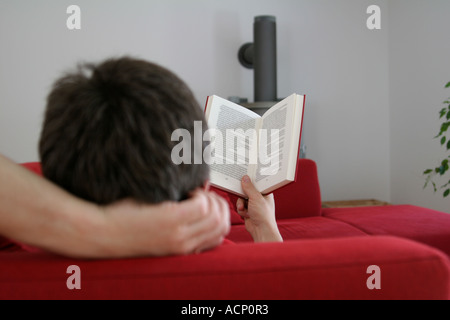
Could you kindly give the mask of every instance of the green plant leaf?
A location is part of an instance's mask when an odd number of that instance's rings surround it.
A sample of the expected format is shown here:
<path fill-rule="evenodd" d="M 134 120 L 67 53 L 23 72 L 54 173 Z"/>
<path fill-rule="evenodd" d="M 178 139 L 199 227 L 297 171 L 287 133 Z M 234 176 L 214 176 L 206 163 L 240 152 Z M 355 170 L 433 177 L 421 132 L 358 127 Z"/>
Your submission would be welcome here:
<path fill-rule="evenodd" d="M 450 122 L 446 122 L 442 124 L 440 130 L 439 134 L 438 134 L 435 138 L 439 137 L 448 130 L 449 126 L 450 126 Z"/>
<path fill-rule="evenodd" d="M 450 160 L 446 159 L 442 161 L 441 166 L 437 169 L 439 169 L 438 173 L 442 176 L 449 170 L 449 161 Z"/>
<path fill-rule="evenodd" d="M 439 138 L 441 146 L 445 147 L 448 152 L 450 149 L 450 136 L 447 140 L 446 132 L 449 131 L 450 125 L 450 96 L 446 101 L 442 102 L 447 106 L 439 111 L 439 119 L 445 118 L 445 122 L 440 125 L 440 130 L 437 136 L 433 137 L 436 139 Z M 424 189 L 428 187 L 431 182 L 435 194 L 438 190 L 438 188 L 434 180 L 437 175 L 444 176 L 445 174 L 450 172 L 450 155 L 448 155 L 446 159 L 442 161 L 440 166 L 433 169 L 426 169 L 422 174 L 426 176 L 425 179 Z M 439 190 L 445 190 L 443 194 L 444 198 L 450 196 L 450 180 L 446 184 L 441 186 Z M 450 81 L 445 86 L 445 88 L 450 88 Z"/>
<path fill-rule="evenodd" d="M 444 192 L 443 197 L 445 198 L 449 196 L 450 194 L 450 189 L 448 189 Z"/>

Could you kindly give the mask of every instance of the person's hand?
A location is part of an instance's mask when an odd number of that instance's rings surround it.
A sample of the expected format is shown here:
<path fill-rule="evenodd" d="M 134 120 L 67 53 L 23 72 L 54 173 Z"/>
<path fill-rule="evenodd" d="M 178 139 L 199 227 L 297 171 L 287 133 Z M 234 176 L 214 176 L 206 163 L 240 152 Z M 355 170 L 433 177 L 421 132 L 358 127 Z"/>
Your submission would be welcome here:
<path fill-rule="evenodd" d="M 125 200 L 105 207 L 105 218 L 109 220 L 109 231 L 115 242 L 107 245 L 118 251 L 110 254 L 120 256 L 124 253 L 128 256 L 142 256 L 146 255 L 159 256 L 197 253 L 220 245 L 230 229 L 229 207 L 224 199 L 212 192 L 208 192 L 198 189 L 192 195 L 190 199 L 178 203 L 172 202 L 167 202 L 157 205 L 140 205 L 130 200 Z"/>
<path fill-rule="evenodd" d="M 278 229 L 275 217 L 275 206 L 273 194 L 263 196 L 254 186 L 248 176 L 244 176 L 241 182 L 244 193 L 248 196 L 248 200 L 239 198 L 236 205 L 238 214 L 244 218 L 246 229 L 252 236 L 255 242 L 279 242 L 283 241 Z"/>

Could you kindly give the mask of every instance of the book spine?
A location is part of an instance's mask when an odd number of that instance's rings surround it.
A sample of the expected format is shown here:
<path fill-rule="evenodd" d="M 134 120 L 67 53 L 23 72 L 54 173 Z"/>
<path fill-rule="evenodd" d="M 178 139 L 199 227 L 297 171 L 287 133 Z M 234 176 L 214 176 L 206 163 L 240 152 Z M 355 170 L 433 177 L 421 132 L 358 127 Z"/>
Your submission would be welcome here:
<path fill-rule="evenodd" d="M 302 116 L 302 120 L 300 126 L 300 132 L 298 149 L 297 160 L 296 168 L 295 172 L 296 172 L 294 180 L 295 183 L 297 181 L 298 171 L 298 166 L 299 162 L 298 160 L 300 156 L 301 146 L 302 137 L 303 125 L 304 114 L 306 102 L 306 95 L 304 95 L 303 98 Z"/>
<path fill-rule="evenodd" d="M 204 112 L 206 115 L 207 105 L 208 107 L 208 102 L 210 98 L 210 96 L 208 96 L 206 100 L 205 106 L 204 108 Z"/>

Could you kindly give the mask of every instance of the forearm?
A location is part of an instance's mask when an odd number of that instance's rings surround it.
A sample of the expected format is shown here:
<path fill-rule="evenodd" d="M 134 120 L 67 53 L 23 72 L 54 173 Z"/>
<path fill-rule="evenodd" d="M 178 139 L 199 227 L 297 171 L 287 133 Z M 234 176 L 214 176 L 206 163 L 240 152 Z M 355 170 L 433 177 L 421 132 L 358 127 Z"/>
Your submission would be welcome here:
<path fill-rule="evenodd" d="M 0 155 L 0 233 L 6 237 L 51 251 L 66 255 L 88 257 L 98 255 L 101 249 L 95 238 L 97 230 L 101 232 L 104 218 L 97 206 L 78 199 L 72 196 L 48 181 L 31 173 Z"/>

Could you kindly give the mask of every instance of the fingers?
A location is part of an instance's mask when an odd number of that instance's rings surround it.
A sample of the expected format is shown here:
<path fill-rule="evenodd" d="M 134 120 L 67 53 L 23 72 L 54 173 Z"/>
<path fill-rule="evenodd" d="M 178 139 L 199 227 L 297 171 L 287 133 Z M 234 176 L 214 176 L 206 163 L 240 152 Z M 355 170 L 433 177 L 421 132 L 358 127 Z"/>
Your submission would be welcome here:
<path fill-rule="evenodd" d="M 204 219 L 199 220 L 195 223 L 191 225 L 189 238 L 191 242 L 191 246 L 196 253 L 209 249 L 221 244 L 224 238 L 230 229 L 229 210 L 227 203 L 217 195 L 213 193 L 209 193 L 207 198 L 208 200 L 208 211 L 206 214 Z"/>
<path fill-rule="evenodd" d="M 248 217 L 248 200 L 240 198 L 238 198 L 236 205 L 237 213 L 243 217 L 245 218 Z"/>
<path fill-rule="evenodd" d="M 262 197 L 261 193 L 257 190 L 251 181 L 249 177 L 247 175 L 243 177 L 241 181 L 242 188 L 245 194 L 251 199 L 256 199 Z"/>
<path fill-rule="evenodd" d="M 229 207 L 225 200 L 213 192 L 207 192 L 200 190 L 196 190 L 193 194 L 192 198 L 184 202 L 181 214 L 184 220 L 182 235 L 181 237 L 183 240 L 181 245 L 183 253 L 199 252 L 216 246 L 220 244 L 230 229 Z"/>
<path fill-rule="evenodd" d="M 245 175 L 242 179 L 241 182 L 242 188 L 244 192 L 248 197 L 248 199 L 249 200 L 240 198 L 237 200 L 236 207 L 238 214 L 242 216 L 244 218 L 249 218 L 248 211 L 248 202 L 251 201 L 257 201 L 261 200 L 263 196 L 261 194 L 255 187 L 251 181 L 249 177 L 250 176 Z"/>
<path fill-rule="evenodd" d="M 209 205 L 208 192 L 200 189 L 196 189 L 195 191 L 191 193 L 191 198 L 178 203 L 179 218 L 183 222 L 188 224 L 193 223 L 197 221 L 202 219 L 207 213 L 209 209 Z"/>
<path fill-rule="evenodd" d="M 219 226 L 221 226 L 220 231 L 221 229 L 224 236 L 225 236 L 229 233 L 230 229 L 230 212 L 228 204 L 224 199 L 215 193 L 213 192 L 209 192 L 210 198 L 210 202 L 214 203 L 215 206 L 217 206 L 217 212 L 219 221 Z"/>

